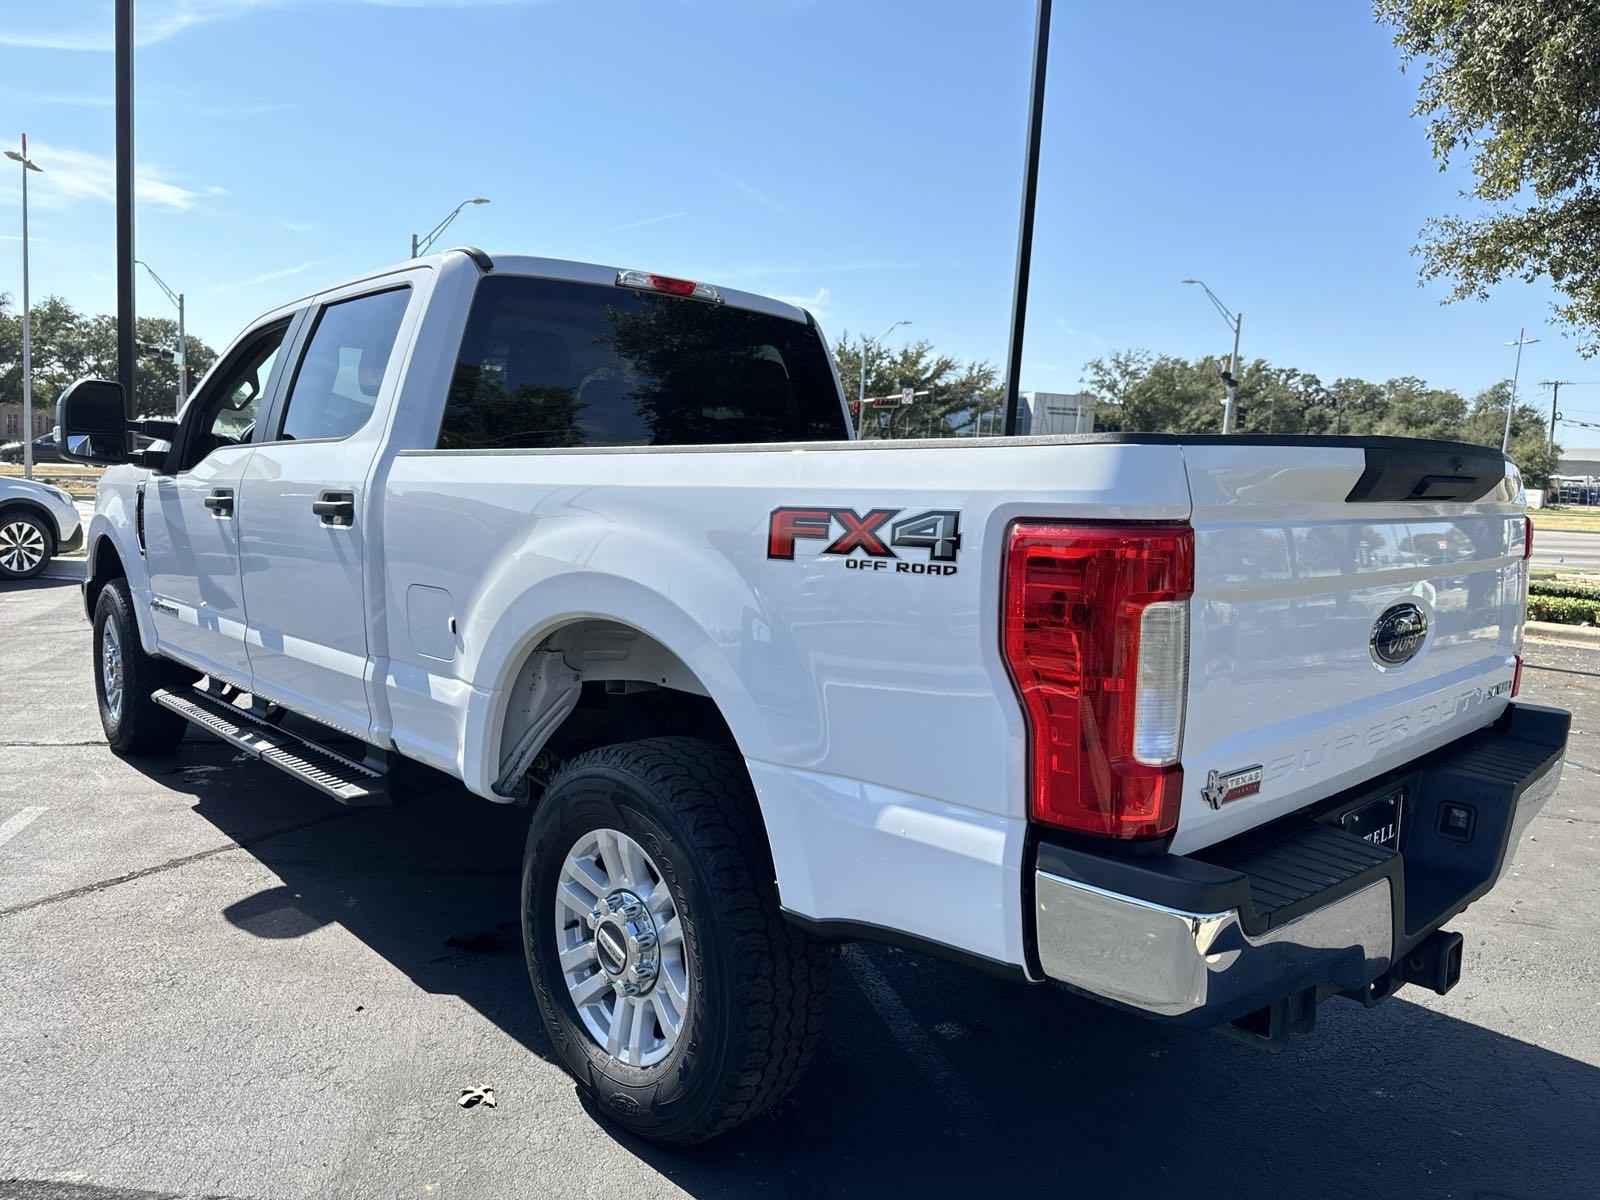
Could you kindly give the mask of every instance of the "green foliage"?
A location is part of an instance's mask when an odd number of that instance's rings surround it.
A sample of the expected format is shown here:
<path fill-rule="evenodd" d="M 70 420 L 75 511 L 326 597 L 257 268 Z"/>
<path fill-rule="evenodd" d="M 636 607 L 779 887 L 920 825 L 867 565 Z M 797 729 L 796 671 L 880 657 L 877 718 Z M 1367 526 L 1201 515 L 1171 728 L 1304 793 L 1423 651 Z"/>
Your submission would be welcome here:
<path fill-rule="evenodd" d="M 1454 281 L 1449 299 L 1485 298 L 1491 286 L 1511 277 L 1532 280 L 1547 274 L 1564 299 L 1553 307 L 1557 318 L 1576 332 L 1583 355 L 1600 354 L 1600 69 L 1600 5 L 1591 0 L 1375 0 L 1376 17 L 1391 26 L 1404 64 L 1423 64 L 1414 115 L 1426 117 L 1433 154 L 1443 168 L 1457 154 L 1469 155 L 1476 182 L 1470 194 L 1482 207 L 1472 214 L 1436 217 L 1423 226 L 1421 277 Z"/>
<path fill-rule="evenodd" d="M 1407 436 L 1463 441 L 1500 448 L 1510 388 L 1504 381 L 1482 391 L 1470 403 L 1456 391 L 1432 387 L 1417 377 L 1402 377 L 1379 384 L 1347 376 L 1325 386 L 1317 376 L 1257 360 L 1240 367 L 1237 432 L 1288 434 L 1337 434 Z M 1222 361 L 1214 358 L 1191 360 L 1138 350 L 1113 352 L 1086 365 L 1084 379 L 1087 390 L 1097 397 L 1096 429 L 1110 431 L 1210 433 L 1220 432 L 1223 389 L 1218 374 Z M 1543 488 L 1556 467 L 1561 447 L 1550 445 L 1543 415 L 1531 405 L 1519 404 L 1513 416 L 1510 456 L 1518 464 L 1528 488 Z"/>
<path fill-rule="evenodd" d="M 82 314 L 59 297 L 52 296 L 32 306 L 30 343 L 33 403 L 52 408 L 61 391 L 84 376 L 117 377 L 115 317 Z M 176 411 L 178 392 L 178 364 L 142 354 L 138 363 L 136 412 L 146 415 L 170 415 Z M 21 313 L 13 310 L 11 297 L 0 293 L 0 403 L 21 401 Z M 137 341 L 177 351 L 176 320 L 142 316 L 136 320 Z M 191 334 L 186 337 L 191 377 L 197 381 L 216 359 L 216 352 Z"/>
<path fill-rule="evenodd" d="M 1528 618 L 1533 620 L 1567 624 L 1594 625 L 1600 610 L 1600 600 L 1530 595 L 1528 602 Z"/>
<path fill-rule="evenodd" d="M 907 388 L 928 392 L 908 405 L 867 405 L 865 418 L 856 415 L 857 426 L 863 438 L 887 437 L 892 438 L 965 435 L 1001 431 L 1003 391 L 994 364 L 976 361 L 963 364 L 951 356 L 937 354 L 925 339 L 893 351 L 874 342 L 866 342 L 866 397 L 895 395 Z M 834 346 L 835 363 L 854 414 L 860 393 L 863 341 L 843 332 Z"/>
<path fill-rule="evenodd" d="M 1534 580 L 1529 583 L 1530 598 L 1534 596 L 1549 598 L 1584 600 L 1600 604 L 1600 587 L 1558 584 Z"/>

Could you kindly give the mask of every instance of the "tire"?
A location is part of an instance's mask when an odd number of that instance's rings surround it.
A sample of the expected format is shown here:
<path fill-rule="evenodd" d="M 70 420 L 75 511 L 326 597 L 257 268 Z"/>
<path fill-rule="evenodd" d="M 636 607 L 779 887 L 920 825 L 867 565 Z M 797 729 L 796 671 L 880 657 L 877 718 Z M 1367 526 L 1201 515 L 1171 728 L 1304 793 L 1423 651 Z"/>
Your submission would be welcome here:
<path fill-rule="evenodd" d="M 19 509 L 0 513 L 0 579 L 19 580 L 31 578 L 39 574 L 54 554 L 56 545 L 54 531 L 48 527 L 48 522 L 34 513 Z"/>
<path fill-rule="evenodd" d="M 119 754 L 139 754 L 169 751 L 181 740 L 189 724 L 183 717 L 164 708 L 149 698 L 156 689 L 193 679 L 195 674 L 143 651 L 134 617 L 130 592 L 125 578 L 115 578 L 104 585 L 96 603 L 93 626 L 94 675 L 100 718 L 110 749 Z"/>
<path fill-rule="evenodd" d="M 764 1111 L 785 1096 L 801 1078 L 819 1040 L 826 1006 L 827 958 L 824 947 L 785 920 L 779 909 L 766 839 L 744 763 L 737 754 L 690 737 L 660 737 L 597 749 L 569 761 L 551 782 L 532 817 L 521 874 L 523 942 L 536 999 L 555 1052 L 593 1109 L 634 1134 L 661 1145 L 682 1146 L 704 1141 Z M 618 1012 L 640 953 L 630 913 L 641 908 L 657 937 L 655 982 L 641 998 L 647 1030 L 613 1054 L 590 1025 Z M 587 902 L 617 878 L 577 886 L 574 868 L 611 876 L 605 859 L 625 859 L 624 838 L 646 858 L 632 864 L 640 904 L 624 903 L 620 912 L 606 907 L 602 896 L 588 918 L 556 896 L 564 882 Z M 568 976 L 582 941 L 593 963 L 575 969 L 594 972 L 574 985 Z M 574 991 L 596 988 L 601 998 L 580 1011 Z M 610 847 L 597 857 L 568 859 L 594 842 Z M 599 958 L 602 939 L 609 939 L 610 966 Z M 669 1039 L 670 1013 L 676 1008 L 680 1024 Z M 615 975 L 618 960 L 633 964 Z"/>

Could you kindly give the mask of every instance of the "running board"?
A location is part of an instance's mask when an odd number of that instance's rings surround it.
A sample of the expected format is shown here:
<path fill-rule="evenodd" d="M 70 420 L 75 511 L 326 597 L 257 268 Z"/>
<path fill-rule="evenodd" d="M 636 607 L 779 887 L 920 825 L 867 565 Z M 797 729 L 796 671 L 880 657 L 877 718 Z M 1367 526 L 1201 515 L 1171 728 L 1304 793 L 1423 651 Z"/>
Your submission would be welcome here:
<path fill-rule="evenodd" d="M 160 689 L 151 694 L 154 702 L 229 743 L 313 787 L 341 803 L 353 806 L 385 805 L 392 802 L 383 774 L 304 738 L 288 732 L 235 705 L 196 689 L 181 693 Z"/>

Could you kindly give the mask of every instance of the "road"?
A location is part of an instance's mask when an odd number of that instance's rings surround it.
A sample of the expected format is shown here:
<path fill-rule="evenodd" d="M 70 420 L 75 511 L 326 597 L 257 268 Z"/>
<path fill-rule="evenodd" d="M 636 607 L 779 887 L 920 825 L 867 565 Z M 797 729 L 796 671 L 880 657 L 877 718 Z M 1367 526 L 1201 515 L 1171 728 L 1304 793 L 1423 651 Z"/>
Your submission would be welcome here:
<path fill-rule="evenodd" d="M 152 1200 L 152 1194 L 297 1200 L 310 1197 L 747 1196 L 1078 1194 L 1244 1197 L 1393 1195 L 1593 1197 L 1600 1137 L 1600 653 L 1533 643 L 1525 683 L 1530 696 L 1577 710 L 1567 781 L 1500 887 L 1453 925 L 1467 936 L 1466 978 L 1447 998 L 1410 990 L 1370 1011 L 1340 1000 L 1324 1005 L 1316 1032 L 1275 1056 L 1219 1035 L 1170 1030 L 1042 987 L 1028 988 L 905 952 L 859 946 L 833 962 L 830 1037 L 798 1094 L 777 1112 L 694 1152 L 665 1153 L 597 1124 L 553 1062 L 525 981 L 514 925 L 523 816 L 445 787 L 388 810 L 344 810 L 265 767 L 197 737 L 166 758 L 124 762 L 104 748 L 92 700 L 88 632 L 70 584 L 33 582 L 0 590 L 0 882 L 0 1179 L 6 1200 Z M 461 1088 L 492 1083 L 498 1108 L 459 1109 Z"/>
<path fill-rule="evenodd" d="M 1534 535 L 1534 549 L 1532 560 L 1533 566 L 1577 568 L 1600 568 L 1600 532 L 1540 530 L 1536 529 Z"/>

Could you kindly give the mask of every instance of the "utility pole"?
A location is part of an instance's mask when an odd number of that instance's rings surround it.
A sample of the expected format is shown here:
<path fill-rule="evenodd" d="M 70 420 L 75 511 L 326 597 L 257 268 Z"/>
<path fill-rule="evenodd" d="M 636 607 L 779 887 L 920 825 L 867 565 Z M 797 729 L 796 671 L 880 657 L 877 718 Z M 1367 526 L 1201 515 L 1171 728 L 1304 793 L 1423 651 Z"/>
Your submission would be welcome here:
<path fill-rule="evenodd" d="M 1546 380 L 1541 382 L 1540 386 L 1549 386 L 1552 390 L 1549 441 L 1553 447 L 1557 421 L 1559 417 L 1558 406 L 1559 391 L 1562 386 L 1570 385 L 1576 382 L 1568 380 Z"/>
<path fill-rule="evenodd" d="M 898 320 L 876 338 L 871 340 L 863 339 L 860 354 L 860 364 L 857 411 L 859 420 L 864 420 L 866 399 L 865 387 L 866 383 L 868 346 L 876 344 L 881 345 L 882 341 L 897 328 L 911 324 L 911 320 Z"/>
<path fill-rule="evenodd" d="M 185 332 L 185 302 L 183 293 L 174 293 L 147 263 L 137 259 L 139 265 L 143 266 L 170 301 L 175 304 L 178 312 L 177 327 L 178 349 L 180 363 L 178 379 L 178 413 L 182 412 L 187 400 L 187 348 Z"/>
<path fill-rule="evenodd" d="M 1508 451 L 1512 420 L 1516 405 L 1517 388 L 1520 371 L 1520 361 L 1523 346 L 1537 343 L 1539 339 L 1527 339 L 1524 328 L 1519 331 L 1518 341 L 1504 343 L 1508 346 L 1516 346 L 1517 350 L 1511 393 L 1504 428 L 1502 444 L 1502 455 Z"/>
<path fill-rule="evenodd" d="M 26 133 L 21 134 L 21 151 L 5 151 L 6 157 L 21 163 L 22 259 L 22 381 L 23 403 L 23 454 L 24 478 L 31 479 L 33 475 L 33 445 L 31 371 L 31 326 L 29 262 L 28 193 L 28 171 L 41 172 L 40 168 L 27 157 Z"/>
<path fill-rule="evenodd" d="M 1005 382 L 1005 410 L 1003 434 L 1008 437 L 1016 434 L 1021 370 L 1036 199 L 1051 14 L 1051 0 L 1037 0 L 1029 107 L 1029 116 L 1015 273 L 1011 327 Z"/>
<path fill-rule="evenodd" d="M 1185 278 L 1181 283 L 1200 286 L 1207 297 L 1232 330 L 1234 335 L 1232 352 L 1228 370 L 1221 375 L 1226 388 L 1222 429 L 1224 435 L 1232 433 L 1236 418 L 1237 379 L 1240 336 L 1242 325 L 1242 313 L 1237 314 L 1230 310 L 1203 281 L 1196 278 Z"/>
<path fill-rule="evenodd" d="M 134 170 L 133 69 L 134 65 L 133 0 L 115 0 L 115 47 L 114 51 L 116 243 L 117 341 L 118 379 L 124 394 L 125 413 L 131 419 L 135 414 L 136 358 L 135 331 L 136 325 L 134 219 Z"/>

